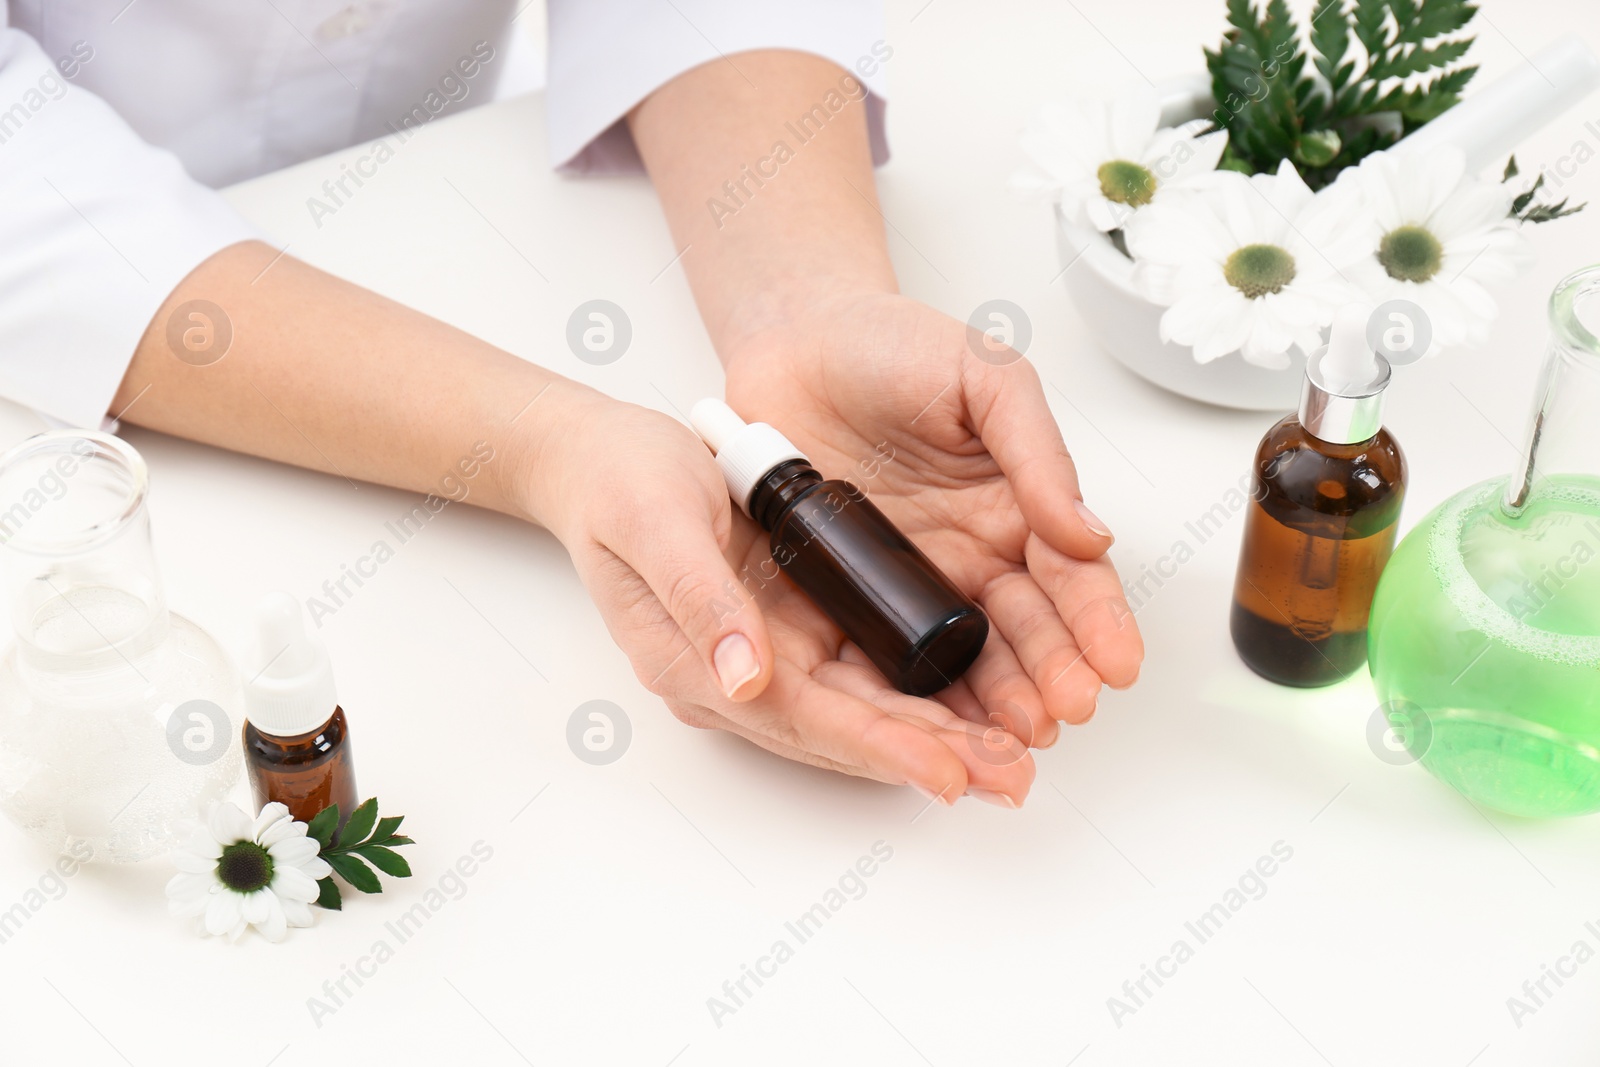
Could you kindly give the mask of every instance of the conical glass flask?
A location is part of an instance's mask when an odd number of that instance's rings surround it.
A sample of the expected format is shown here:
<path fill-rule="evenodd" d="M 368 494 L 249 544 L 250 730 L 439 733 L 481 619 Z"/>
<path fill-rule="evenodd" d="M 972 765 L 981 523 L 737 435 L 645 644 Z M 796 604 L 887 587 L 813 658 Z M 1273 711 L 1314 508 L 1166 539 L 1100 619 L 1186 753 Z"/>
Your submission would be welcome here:
<path fill-rule="evenodd" d="M 1551 341 L 1522 458 L 1512 475 L 1468 487 L 1435 509 L 1402 542 L 1380 580 L 1372 612 L 1369 649 L 1372 673 L 1390 725 L 1422 765 L 1474 801 L 1510 814 L 1565 817 L 1600 810 L 1600 339 L 1600 269 L 1599 265 L 1572 274 L 1557 287 L 1550 301 Z"/>
<path fill-rule="evenodd" d="M 35 436 L 0 457 L 0 569 L 14 639 L 0 661 L 0 811 L 53 848 L 81 857 L 129 863 L 168 850 L 179 821 L 228 791 L 239 774 L 240 687 L 230 662 L 217 643 L 194 623 L 168 611 L 150 543 L 146 465 L 136 450 L 116 437 L 94 432 L 56 431 Z"/>

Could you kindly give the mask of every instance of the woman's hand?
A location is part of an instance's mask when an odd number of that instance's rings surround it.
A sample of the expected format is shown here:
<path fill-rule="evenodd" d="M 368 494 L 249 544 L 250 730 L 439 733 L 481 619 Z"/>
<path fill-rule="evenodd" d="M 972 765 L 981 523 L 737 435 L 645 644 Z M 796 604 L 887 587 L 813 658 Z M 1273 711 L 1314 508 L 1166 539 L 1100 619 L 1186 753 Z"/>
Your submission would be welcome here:
<path fill-rule="evenodd" d="M 1020 806 L 1034 777 L 1032 758 L 1018 739 L 991 724 L 972 688 L 960 682 L 936 701 L 910 697 L 891 689 L 855 646 L 772 565 L 766 534 L 733 507 L 711 453 L 688 428 L 661 413 L 611 400 L 571 382 L 557 381 L 543 409 L 562 414 L 533 430 L 522 480 L 527 487 L 527 513 L 562 539 L 617 644 L 627 653 L 641 682 L 664 699 L 678 718 L 697 727 L 726 729 L 786 758 L 896 784 L 907 783 L 950 804 L 965 793 L 1005 806 Z"/>
<path fill-rule="evenodd" d="M 981 604 L 994 624 L 988 645 L 958 687 L 960 701 L 977 700 L 995 721 L 1038 748 L 1055 743 L 1061 721 L 1080 724 L 1093 714 L 1101 686 L 1131 686 L 1142 662 L 1143 644 L 1111 563 L 1104 556 L 1112 536 L 1080 499 L 1076 472 L 1044 397 L 1037 373 L 1018 353 L 913 300 L 892 293 L 847 291 L 786 302 L 793 314 L 767 310 L 763 323 L 724 346 L 728 402 L 748 420 L 770 422 L 787 435 L 827 477 L 851 477 L 962 588 Z"/>
<path fill-rule="evenodd" d="M 1101 684 L 1131 685 L 1142 661 L 1142 643 L 1105 552 L 1112 538 L 1079 500 L 1076 474 L 1032 368 L 1009 350 L 990 351 L 962 324 L 898 294 L 872 169 L 869 95 L 857 75 L 820 56 L 785 49 L 740 52 L 737 63 L 708 63 L 685 72 L 657 90 L 629 114 L 630 129 L 657 189 L 703 320 L 728 372 L 727 399 L 745 418 L 773 423 L 811 457 L 825 477 L 852 477 L 991 616 L 991 639 L 973 669 L 941 699 L 967 716 L 991 715 L 1037 746 L 1054 742 L 1060 721 L 1079 722 L 1091 715 Z M 808 138 L 768 168 L 789 117 L 810 112 L 822 100 L 831 100 L 826 134 Z"/>

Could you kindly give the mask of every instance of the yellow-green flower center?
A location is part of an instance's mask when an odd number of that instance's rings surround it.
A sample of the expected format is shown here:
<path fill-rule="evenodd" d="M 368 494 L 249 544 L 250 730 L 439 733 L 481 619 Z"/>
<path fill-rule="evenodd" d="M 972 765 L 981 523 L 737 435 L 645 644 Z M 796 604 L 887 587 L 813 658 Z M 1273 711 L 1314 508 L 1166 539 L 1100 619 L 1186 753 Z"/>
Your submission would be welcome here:
<path fill-rule="evenodd" d="M 1225 279 L 1247 297 L 1252 299 L 1279 292 L 1297 276 L 1294 258 L 1284 249 L 1276 245 L 1258 243 L 1240 247 L 1229 256 L 1224 265 Z"/>
<path fill-rule="evenodd" d="M 1399 280 L 1419 283 L 1427 281 L 1437 274 L 1442 264 L 1442 245 L 1432 233 L 1420 226 L 1404 225 L 1386 233 L 1380 242 L 1378 258 L 1390 276 Z"/>
<path fill-rule="evenodd" d="M 273 876 L 274 864 L 272 858 L 265 848 L 251 841 L 241 841 L 223 848 L 216 871 L 219 880 L 228 888 L 239 893 L 250 893 L 269 885 Z"/>
<path fill-rule="evenodd" d="M 1123 160 L 1112 160 L 1101 165 L 1097 171 L 1102 194 L 1111 201 L 1137 207 L 1147 204 L 1153 198 L 1158 183 L 1151 171 L 1139 164 Z"/>

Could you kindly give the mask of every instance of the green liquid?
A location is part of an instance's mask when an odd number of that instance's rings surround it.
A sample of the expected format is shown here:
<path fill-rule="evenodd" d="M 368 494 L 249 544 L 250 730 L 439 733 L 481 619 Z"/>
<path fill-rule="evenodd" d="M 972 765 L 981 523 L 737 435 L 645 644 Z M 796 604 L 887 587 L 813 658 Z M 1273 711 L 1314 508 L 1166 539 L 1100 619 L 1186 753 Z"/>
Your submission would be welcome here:
<path fill-rule="evenodd" d="M 1370 664 L 1388 719 L 1409 750 L 1427 769 L 1477 803 L 1516 815 L 1567 816 L 1600 811 L 1600 479 L 1565 477 L 1543 481 L 1520 516 L 1510 519 L 1500 508 L 1505 479 L 1472 486 L 1435 509 L 1400 544 L 1379 582 L 1371 615 Z"/>

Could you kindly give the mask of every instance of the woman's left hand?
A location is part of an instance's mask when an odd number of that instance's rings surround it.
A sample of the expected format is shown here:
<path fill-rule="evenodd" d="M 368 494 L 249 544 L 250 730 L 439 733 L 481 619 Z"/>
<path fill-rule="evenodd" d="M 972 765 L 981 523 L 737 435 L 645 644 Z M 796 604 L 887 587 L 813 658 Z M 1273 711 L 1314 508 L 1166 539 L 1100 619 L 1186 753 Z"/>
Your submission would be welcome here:
<path fill-rule="evenodd" d="M 1137 679 L 1144 645 L 1111 562 L 1104 556 L 1112 535 L 1082 501 L 1076 472 L 1032 366 L 1016 352 L 914 300 L 888 292 L 846 292 L 807 301 L 805 312 L 753 333 L 725 351 L 728 402 L 747 420 L 770 422 L 791 439 L 826 477 L 849 477 L 962 588 L 978 601 L 994 623 L 988 645 L 962 681 L 992 720 L 1037 748 L 1055 743 L 1061 722 L 1082 723 L 1094 713 L 1102 684 L 1125 688 Z"/>

